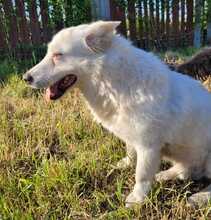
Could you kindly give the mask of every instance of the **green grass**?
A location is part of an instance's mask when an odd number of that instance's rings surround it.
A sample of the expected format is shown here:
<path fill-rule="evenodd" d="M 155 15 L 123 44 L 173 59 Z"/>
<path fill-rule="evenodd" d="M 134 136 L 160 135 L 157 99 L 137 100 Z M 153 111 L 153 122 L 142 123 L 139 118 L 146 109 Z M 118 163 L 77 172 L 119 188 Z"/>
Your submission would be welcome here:
<path fill-rule="evenodd" d="M 115 169 L 116 162 L 125 155 L 124 143 L 95 123 L 85 105 L 83 98 L 77 90 L 70 92 L 60 100 L 49 104 L 44 101 L 41 92 L 35 92 L 26 86 L 17 74 L 10 76 L 0 87 L 0 205 L 0 219 L 127 219 L 204 219 L 209 219 L 210 206 L 200 209 L 192 209 L 186 206 L 187 197 L 192 193 L 202 188 L 204 184 L 198 183 L 173 181 L 161 184 L 155 183 L 149 197 L 143 205 L 128 209 L 124 208 L 124 199 L 134 185 L 134 168 L 123 170 Z"/>

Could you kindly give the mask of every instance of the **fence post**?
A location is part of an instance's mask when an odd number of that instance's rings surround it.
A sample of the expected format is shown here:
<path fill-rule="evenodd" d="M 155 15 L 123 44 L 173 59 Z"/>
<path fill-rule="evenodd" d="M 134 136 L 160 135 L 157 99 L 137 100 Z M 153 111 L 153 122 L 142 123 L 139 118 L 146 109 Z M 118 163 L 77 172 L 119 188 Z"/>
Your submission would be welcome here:
<path fill-rule="evenodd" d="M 208 8 L 207 15 L 208 13 L 207 18 L 207 24 L 208 22 L 207 27 L 207 40 L 208 44 L 211 44 L 211 1 L 209 1 L 211 0 L 207 1 L 208 5 Z"/>
<path fill-rule="evenodd" d="M 193 15 L 194 17 L 193 13 L 194 1 L 192 0 L 186 0 L 187 8 L 187 17 L 186 28 L 188 36 L 188 45 L 191 46 L 193 45 Z"/>
<path fill-rule="evenodd" d="M 110 4 L 109 0 L 91 0 L 92 16 L 94 21 L 95 20 L 110 20 L 111 18 L 110 8 Z"/>
<path fill-rule="evenodd" d="M 194 47 L 199 48 L 201 45 L 201 23 L 200 25 L 202 10 L 202 0 L 196 0 L 195 5 L 195 21 L 194 36 Z"/>

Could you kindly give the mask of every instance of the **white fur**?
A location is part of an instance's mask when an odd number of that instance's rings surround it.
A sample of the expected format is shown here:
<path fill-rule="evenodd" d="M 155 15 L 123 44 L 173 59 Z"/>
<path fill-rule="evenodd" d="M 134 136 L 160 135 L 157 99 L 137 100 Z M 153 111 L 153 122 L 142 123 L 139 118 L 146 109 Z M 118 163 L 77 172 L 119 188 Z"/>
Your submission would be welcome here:
<path fill-rule="evenodd" d="M 136 151 L 137 156 L 136 175 L 136 182 L 133 190 L 126 200 L 126 205 L 129 206 L 136 202 L 142 202 L 150 190 L 152 182 L 159 167 L 161 156 L 173 162 L 173 168 L 165 173 L 165 171 L 157 175 L 158 180 L 174 178 L 178 176 L 183 179 L 193 175 L 197 178 L 202 175 L 211 178 L 211 95 L 204 89 L 200 83 L 189 77 L 172 71 L 154 55 L 132 46 L 130 42 L 113 32 L 118 23 L 100 21 L 89 25 L 83 25 L 62 30 L 53 39 L 49 46 L 47 54 L 43 61 L 28 72 L 34 77 L 34 87 L 45 87 L 68 74 L 73 73 L 77 75 L 78 80 L 75 86 L 81 90 L 95 119 L 127 144 L 130 156 L 124 160 L 128 166 Z M 52 53 L 63 53 L 62 57 L 54 67 L 52 63 Z"/>

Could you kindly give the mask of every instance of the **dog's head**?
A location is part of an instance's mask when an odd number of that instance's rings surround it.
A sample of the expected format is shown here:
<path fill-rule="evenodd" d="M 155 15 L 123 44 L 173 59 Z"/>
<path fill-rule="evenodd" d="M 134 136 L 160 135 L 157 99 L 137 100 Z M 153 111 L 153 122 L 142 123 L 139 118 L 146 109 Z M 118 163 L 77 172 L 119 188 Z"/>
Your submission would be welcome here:
<path fill-rule="evenodd" d="M 64 29 L 59 32 L 53 37 L 52 41 L 48 44 L 48 48 L 47 53 L 43 60 L 38 64 L 31 69 L 25 74 L 24 73 L 23 79 L 34 88 L 47 88 L 47 98 L 54 100 L 60 97 L 64 94 L 67 89 L 80 82 L 81 78 L 84 77 L 85 72 L 80 70 L 87 66 L 88 61 L 97 58 L 98 54 L 101 54 L 111 46 L 114 33 L 116 28 L 121 22 L 113 22 L 97 21 L 99 22 L 92 23 L 88 25 L 82 25 L 74 27 Z"/>

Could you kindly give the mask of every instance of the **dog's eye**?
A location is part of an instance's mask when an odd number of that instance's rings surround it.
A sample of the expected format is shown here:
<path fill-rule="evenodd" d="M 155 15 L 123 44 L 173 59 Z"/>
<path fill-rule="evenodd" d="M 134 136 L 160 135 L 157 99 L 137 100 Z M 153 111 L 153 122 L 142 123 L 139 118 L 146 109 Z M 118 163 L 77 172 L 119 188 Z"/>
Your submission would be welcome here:
<path fill-rule="evenodd" d="M 64 54 L 60 53 L 54 53 L 53 56 L 53 58 L 59 58 Z"/>
<path fill-rule="evenodd" d="M 54 65 L 60 58 L 61 58 L 63 54 L 61 53 L 54 53 L 52 58 L 53 58 Z"/>

